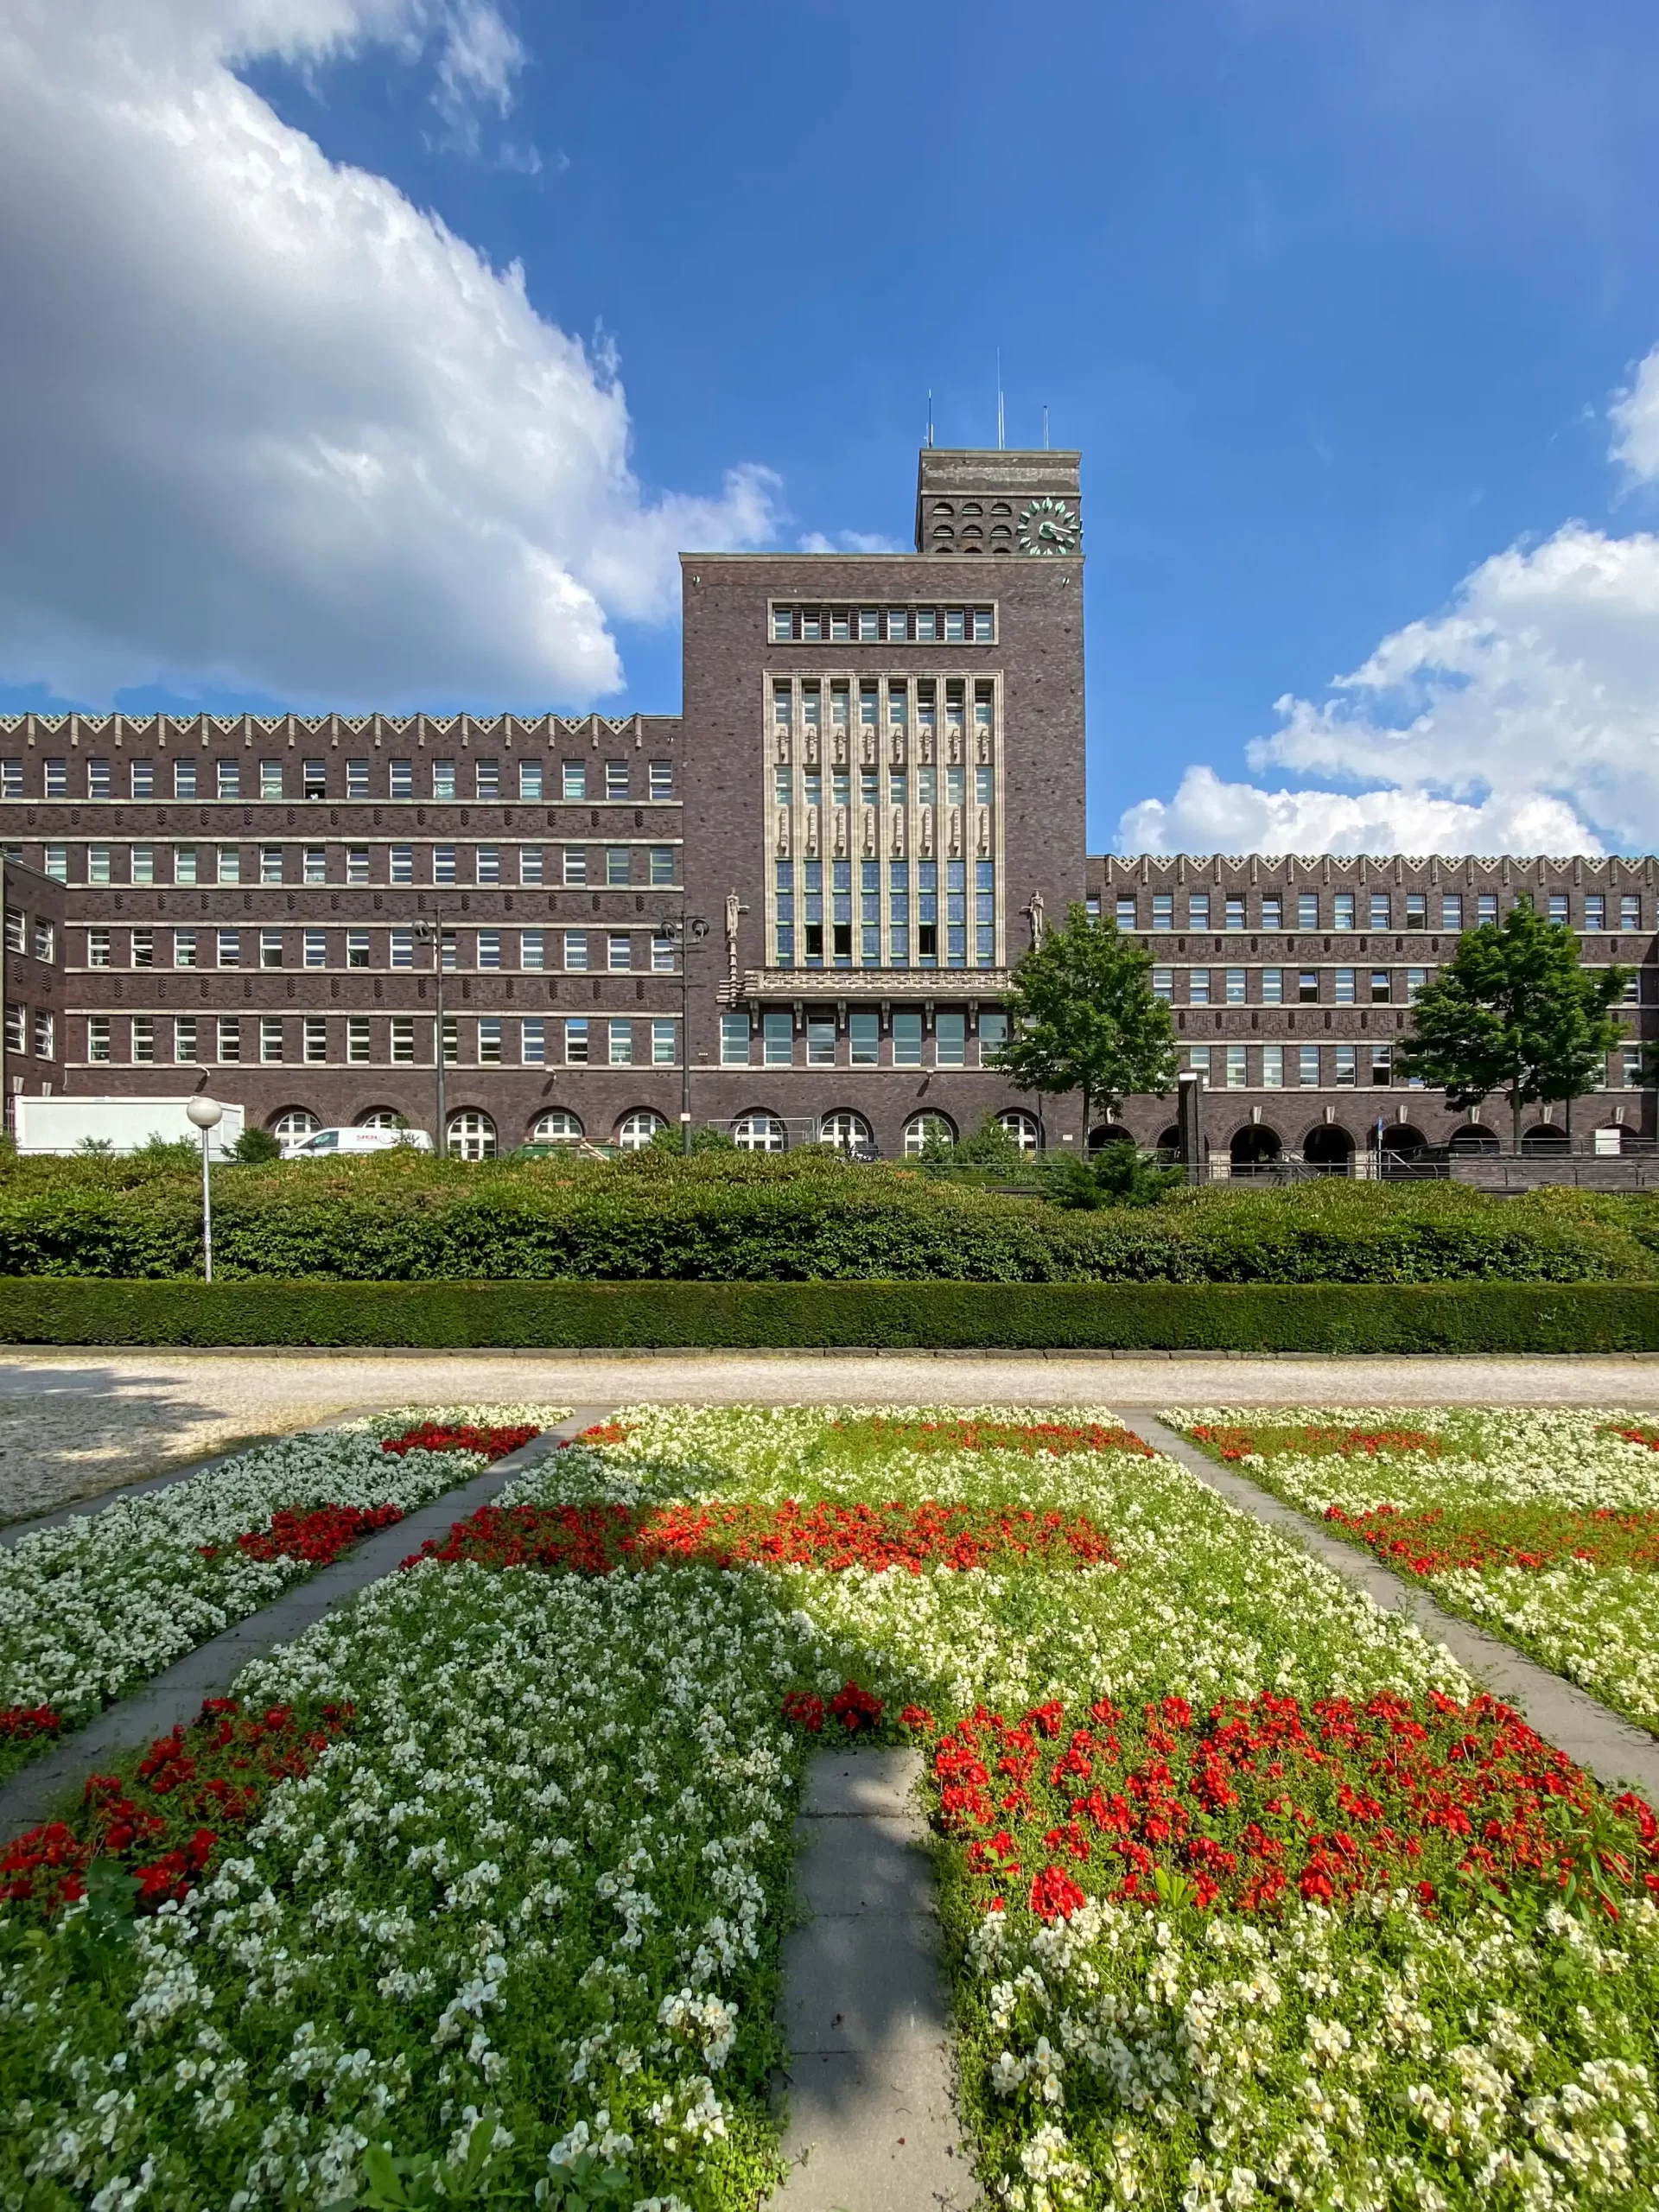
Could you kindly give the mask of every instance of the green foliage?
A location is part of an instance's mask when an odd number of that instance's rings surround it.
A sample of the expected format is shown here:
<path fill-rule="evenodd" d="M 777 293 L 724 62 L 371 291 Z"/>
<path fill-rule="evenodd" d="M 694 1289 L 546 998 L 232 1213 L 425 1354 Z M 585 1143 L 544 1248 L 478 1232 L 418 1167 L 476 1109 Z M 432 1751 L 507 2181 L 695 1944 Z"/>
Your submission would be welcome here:
<path fill-rule="evenodd" d="M 1087 1160 L 1067 1153 L 1043 1164 L 1043 1171 L 1051 1202 L 1078 1211 L 1095 1211 L 1111 1206 L 1142 1207 L 1157 1205 L 1173 1191 L 1187 1187 L 1185 1172 L 1160 1164 L 1154 1156 L 1140 1153 L 1133 1144 L 1116 1141 L 1105 1145 Z"/>
<path fill-rule="evenodd" d="M 1166 1093 L 1175 1080 L 1176 1056 L 1169 1008 L 1150 988 L 1151 958 L 1136 943 L 1120 936 L 1111 918 L 1090 917 L 1081 905 L 1072 904 L 1065 922 L 1020 957 L 1007 1003 L 1012 1018 L 1010 1043 L 993 1059 L 1020 1089 L 1057 1094 L 1082 1091 L 1085 1134 L 1096 1104 L 1116 1110 L 1128 1094 Z"/>
<path fill-rule="evenodd" d="M 952 1164 L 1000 1171 L 1010 1174 L 1023 1173 L 1028 1166 L 1027 1157 L 1019 1142 L 993 1114 L 988 1113 L 977 1128 L 959 1138 L 951 1153 Z"/>
<path fill-rule="evenodd" d="M 268 1131 L 256 1126 L 247 1126 L 231 1149 L 232 1158 L 245 1165 L 263 1165 L 280 1159 L 282 1147 L 278 1140 Z"/>
<path fill-rule="evenodd" d="M 1520 1150 L 1520 1116 L 1525 1103 L 1582 1096 L 1603 1081 L 1606 1054 L 1618 1045 L 1624 1032 L 1608 1011 L 1622 996 L 1630 969 L 1581 969 L 1576 937 L 1566 925 L 1546 922 L 1524 898 L 1510 909 L 1501 925 L 1488 924 L 1462 938 L 1456 955 L 1419 995 L 1413 1009 L 1413 1027 L 1396 1056 L 1403 1073 L 1445 1090 L 1451 1103 L 1463 1109 L 1499 1092 L 1510 1101 L 1515 1150 Z"/>
<path fill-rule="evenodd" d="M 723 1130 L 704 1127 L 693 1129 L 690 1151 L 695 1154 L 714 1152 L 735 1152 L 738 1148 L 731 1136 Z M 650 1141 L 651 1148 L 660 1154 L 665 1153 L 677 1157 L 683 1157 L 683 1142 L 679 1126 L 670 1124 L 657 1131 Z"/>
<path fill-rule="evenodd" d="M 219 1170 L 214 1174 L 215 1270 L 219 1276 L 360 1281 L 1583 1281 L 1652 1278 L 1659 1241 L 1633 1227 L 1659 1214 L 1565 1189 L 1502 1200 L 1456 1184 L 1375 1185 L 1332 1179 L 1274 1189 L 1173 1188 L 1156 1207 L 1115 1204 L 1086 1212 L 1042 1205 L 893 1164 L 855 1166 L 817 1148 L 772 1158 L 716 1150 L 686 1160 L 648 1148 L 623 1159 L 463 1164 L 401 1150 L 338 1161 Z M 200 1168 L 153 1170 L 137 1154 L 121 1160 L 24 1160 L 0 1168 L 0 1275 L 182 1278 L 200 1272 Z"/>
<path fill-rule="evenodd" d="M 1364 1352 L 1599 1352 L 1659 1350 L 1659 1284 L 1437 1283 L 1432 1284 L 980 1283 L 956 1281 L 518 1283 L 118 1282 L 36 1279 L 0 1282 L 0 1341 L 12 1344 L 578 1348 L 974 1348 Z"/>

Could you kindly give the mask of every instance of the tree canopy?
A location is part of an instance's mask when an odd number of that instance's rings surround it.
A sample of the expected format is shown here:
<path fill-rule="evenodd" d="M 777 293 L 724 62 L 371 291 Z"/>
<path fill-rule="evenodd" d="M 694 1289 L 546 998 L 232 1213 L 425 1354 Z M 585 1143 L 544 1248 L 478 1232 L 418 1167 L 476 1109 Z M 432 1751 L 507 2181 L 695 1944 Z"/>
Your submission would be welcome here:
<path fill-rule="evenodd" d="M 1010 1040 L 993 1060 L 1021 1089 L 1057 1095 L 1079 1090 L 1083 1096 L 1084 1146 L 1094 1106 L 1116 1110 L 1128 1095 L 1167 1092 L 1174 1082 L 1177 1058 L 1169 1007 L 1150 989 L 1150 956 L 1119 933 L 1113 920 L 1091 917 L 1075 902 L 1068 909 L 1064 925 L 1047 932 L 1016 964 L 1007 1004 L 1012 1018 Z"/>
<path fill-rule="evenodd" d="M 1510 1101 L 1515 1149 L 1519 1151 L 1521 1109 L 1535 1101 L 1570 1099 L 1598 1087 L 1605 1078 L 1606 1054 L 1620 1043 L 1624 1032 L 1608 1011 L 1622 996 L 1631 969 L 1618 966 L 1587 972 L 1580 966 L 1577 938 L 1566 925 L 1548 922 L 1523 899 L 1512 906 L 1501 925 L 1489 923 L 1463 937 L 1454 957 L 1420 993 L 1413 1008 L 1413 1027 L 1397 1057 L 1402 1071 L 1445 1090 L 1451 1104 L 1463 1109 L 1498 1093 Z"/>

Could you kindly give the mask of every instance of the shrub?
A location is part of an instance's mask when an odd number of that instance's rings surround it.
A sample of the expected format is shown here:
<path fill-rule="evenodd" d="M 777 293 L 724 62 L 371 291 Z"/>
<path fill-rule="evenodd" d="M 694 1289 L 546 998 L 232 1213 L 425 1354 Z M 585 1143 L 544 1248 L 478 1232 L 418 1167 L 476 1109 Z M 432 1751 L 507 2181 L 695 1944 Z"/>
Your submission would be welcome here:
<path fill-rule="evenodd" d="M 225 1275 L 374 1281 L 474 1280 L 698 1281 L 916 1280 L 1137 1282 L 1426 1282 L 1463 1280 L 1561 1281 L 1649 1279 L 1656 1271 L 1650 1250 L 1605 1204 L 1564 1191 L 1503 1200 L 1455 1185 L 1310 1185 L 1269 1192 L 1179 1189 L 1158 1206 L 1068 1212 L 890 1166 L 856 1166 L 823 1153 L 768 1159 L 716 1151 L 686 1160 L 648 1150 L 611 1162 L 550 1160 L 476 1166 L 396 1152 L 340 1162 L 241 1167 L 214 1176 L 215 1269 Z M 126 1160 L 0 1162 L 0 1274 L 176 1278 L 200 1271 L 200 1187 L 192 1174 L 148 1169 L 137 1155 Z"/>

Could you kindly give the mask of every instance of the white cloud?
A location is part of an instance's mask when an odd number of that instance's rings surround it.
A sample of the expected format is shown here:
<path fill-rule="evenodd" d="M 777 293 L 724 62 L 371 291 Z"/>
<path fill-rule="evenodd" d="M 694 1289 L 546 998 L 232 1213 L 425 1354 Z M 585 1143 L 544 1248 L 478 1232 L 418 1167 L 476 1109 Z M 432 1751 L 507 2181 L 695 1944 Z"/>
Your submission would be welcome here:
<path fill-rule="evenodd" d="M 1648 849 L 1659 829 L 1659 536 L 1640 531 L 1622 537 L 1574 520 L 1539 543 L 1517 544 L 1483 562 L 1464 580 L 1446 608 L 1389 635 L 1360 668 L 1333 681 L 1325 699 L 1280 699 L 1281 728 L 1247 747 L 1248 764 L 1257 774 L 1332 779 L 1349 789 L 1260 789 L 1222 781 L 1208 768 L 1189 771 L 1173 802 L 1144 801 L 1121 818 L 1120 849 L 1168 849 L 1205 842 L 1229 849 L 1521 852 Z M 1659 481 L 1659 347 L 1610 406 L 1612 455 L 1637 482 Z"/>
<path fill-rule="evenodd" d="M 1223 781 L 1210 766 L 1188 768 L 1172 801 L 1147 800 L 1127 810 L 1122 819 L 1118 848 L 1124 852 L 1405 853 L 1412 854 L 1599 852 L 1601 846 L 1569 806 L 1553 798 L 1523 793 L 1471 804 L 1435 797 L 1421 787 L 1397 787 L 1354 795 L 1319 790 L 1263 790 L 1246 783 Z"/>
<path fill-rule="evenodd" d="M 0 671 L 92 701 L 157 676 L 260 689 L 301 703 L 577 704 L 620 685 L 614 620 L 662 620 L 677 604 L 677 549 L 753 545 L 772 530 L 773 480 L 756 468 L 733 470 L 718 497 L 646 499 L 629 466 L 629 416 L 613 365 L 534 313 L 518 267 L 499 270 L 380 177 L 334 165 L 232 73 L 260 55 L 311 67 L 381 45 L 435 67 L 436 106 L 452 131 L 480 107 L 507 114 L 524 50 L 487 0 L 7 0 L 0 22 L 0 128 L 8 149 L 10 219 L 0 229 L 0 283 L 10 335 L 0 355 L 0 450 L 13 524 L 0 539 Z"/>

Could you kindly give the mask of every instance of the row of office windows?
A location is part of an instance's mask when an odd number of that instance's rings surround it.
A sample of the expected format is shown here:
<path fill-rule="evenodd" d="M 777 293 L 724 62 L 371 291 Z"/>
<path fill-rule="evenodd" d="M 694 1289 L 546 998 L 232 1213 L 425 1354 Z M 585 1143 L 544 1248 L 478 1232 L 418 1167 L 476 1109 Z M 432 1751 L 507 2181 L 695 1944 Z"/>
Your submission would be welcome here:
<path fill-rule="evenodd" d="M 49 1060 L 55 1057 L 56 1031 L 55 1015 L 48 1009 L 29 1009 L 19 1003 L 7 1002 L 4 1015 L 4 1045 L 8 1057 L 21 1057 L 29 1051 L 31 1038 L 35 1056 Z"/>
<path fill-rule="evenodd" d="M 995 863 L 989 861 L 804 861 L 774 862 L 773 958 L 779 967 L 965 967 L 995 965 Z M 884 893 L 887 949 L 883 953 Z"/>
<path fill-rule="evenodd" d="M 180 754 L 168 764 L 137 758 L 122 765 L 100 757 L 85 760 L 85 798 L 96 802 L 121 797 L 141 802 L 159 798 L 280 801 L 285 798 L 412 799 L 493 801 L 516 797 L 521 802 L 652 799 L 664 802 L 674 798 L 674 765 L 666 760 L 639 764 L 626 759 L 594 762 L 583 760 L 472 762 L 346 760 L 340 780 L 331 789 L 330 762 L 325 758 L 306 760 L 297 766 L 277 759 L 247 764 L 235 757 L 207 760 Z M 53 800 L 82 796 L 71 789 L 71 763 L 64 758 L 42 760 L 40 797 Z M 0 759 L 0 799 L 23 799 L 28 794 L 26 760 Z M 374 772 L 384 767 L 384 785 Z"/>
<path fill-rule="evenodd" d="M 1154 995 L 1166 1001 L 1196 1007 L 1220 1004 L 1246 1005 L 1412 1003 L 1434 971 L 1427 967 L 1296 969 L 1265 968 L 1253 971 L 1242 967 L 1221 969 L 1154 965 L 1151 974 Z M 1640 1003 L 1641 972 L 1633 970 L 1626 979 L 1624 1003 Z M 1250 987 L 1252 973 L 1256 982 L 1253 995 Z"/>
<path fill-rule="evenodd" d="M 1363 1046 L 1192 1046 L 1186 1049 L 1187 1067 L 1205 1077 L 1210 1086 L 1236 1090 L 1268 1090 L 1392 1085 L 1395 1081 L 1393 1047 L 1384 1042 Z M 1605 1087 L 1633 1086 L 1639 1082 L 1643 1051 L 1640 1046 L 1624 1047 L 1611 1058 Z M 1424 1087 L 1420 1078 L 1409 1078 L 1405 1086 L 1416 1090 Z"/>
<path fill-rule="evenodd" d="M 886 700 L 885 724 L 890 730 L 906 731 L 913 721 L 920 734 L 938 731 L 939 687 L 930 679 L 870 678 L 858 686 L 858 724 L 866 730 L 883 726 L 882 703 Z M 791 727 L 797 713 L 808 732 L 823 728 L 823 687 L 817 679 L 775 679 L 772 695 L 774 727 L 784 730 Z M 967 688 L 962 681 L 947 681 L 943 687 L 945 731 L 963 733 L 967 724 Z M 830 729 L 848 729 L 852 720 L 852 687 L 849 681 L 832 681 L 828 684 Z M 995 720 L 995 686 L 988 680 L 973 685 L 973 721 L 977 731 L 988 730 Z"/>
<path fill-rule="evenodd" d="M 432 1065 L 434 1022 L 430 1017 L 132 1016 L 86 1015 L 86 1059 L 95 1065 L 114 1062 L 123 1043 L 126 1063 L 141 1066 L 168 1059 L 175 1063 Z M 674 1020 L 499 1018 L 445 1018 L 445 1065 L 543 1066 L 550 1064 L 675 1066 L 678 1065 L 678 1022 Z"/>
<path fill-rule="evenodd" d="M 90 886 L 334 886 L 416 885 L 542 887 L 546 885 L 671 887 L 678 884 L 677 848 L 620 845 L 594 849 L 567 845 L 550 854 L 543 846 L 481 844 L 299 846 L 90 845 L 79 849 L 80 880 Z M 41 872 L 56 881 L 69 882 L 71 847 L 49 844 L 42 849 Z"/>
<path fill-rule="evenodd" d="M 1432 927 L 1454 932 L 1499 920 L 1499 893 L 1435 893 L 1435 918 L 1431 925 L 1431 894 L 1425 892 L 1303 892 L 1292 894 L 1262 893 L 1255 899 L 1256 918 L 1249 919 L 1247 895 L 1192 892 L 1184 894 L 1185 918 L 1177 922 L 1177 894 L 1119 893 L 1115 901 L 1117 927 L 1130 931 L 1148 926 L 1141 917 L 1148 913 L 1153 932 L 1211 930 L 1276 931 L 1290 926 L 1300 931 L 1419 930 Z M 1578 899 L 1577 926 L 1586 931 L 1637 931 L 1643 925 L 1642 894 L 1587 893 Z M 1573 896 L 1568 892 L 1551 892 L 1545 897 L 1548 919 L 1573 926 Z M 1521 892 L 1510 903 L 1530 895 Z"/>
<path fill-rule="evenodd" d="M 298 967 L 315 970 L 335 966 L 366 969 L 378 965 L 395 970 L 431 967 L 431 948 L 412 928 L 385 931 L 223 928 L 213 930 L 136 928 L 126 933 L 129 966 L 142 969 L 169 965 L 177 969 Z M 541 972 L 677 972 L 676 944 L 643 931 L 444 930 L 442 941 L 442 964 L 446 970 Z M 86 933 L 86 965 L 91 969 L 114 966 L 115 931 L 90 928 Z"/>
<path fill-rule="evenodd" d="M 894 1011 L 891 1015 L 885 1061 L 880 1015 L 874 1010 L 850 1011 L 844 1019 L 845 1055 L 840 1053 L 842 1031 L 833 1013 L 808 1012 L 799 1029 L 790 1010 L 763 1013 L 757 1033 L 747 1014 L 727 1014 L 721 1018 L 721 1065 L 747 1066 L 757 1063 L 766 1067 L 821 1066 L 963 1067 L 988 1065 L 991 1054 L 1007 1042 L 1007 1015 L 990 1009 L 979 1014 L 976 1038 L 970 1038 L 965 1011 L 941 1010 L 935 1014 L 930 1039 L 921 1011 Z"/>
<path fill-rule="evenodd" d="M 988 645 L 995 639 L 995 610 L 990 607 L 900 606 L 872 607 L 773 604 L 771 612 L 771 635 L 773 642 L 935 642 Z"/>
<path fill-rule="evenodd" d="M 55 957 L 56 935 L 54 924 L 48 918 L 35 917 L 31 919 L 22 910 L 7 907 L 4 912 L 4 944 L 7 950 L 18 953 L 29 953 L 37 960 L 51 963 Z"/>

